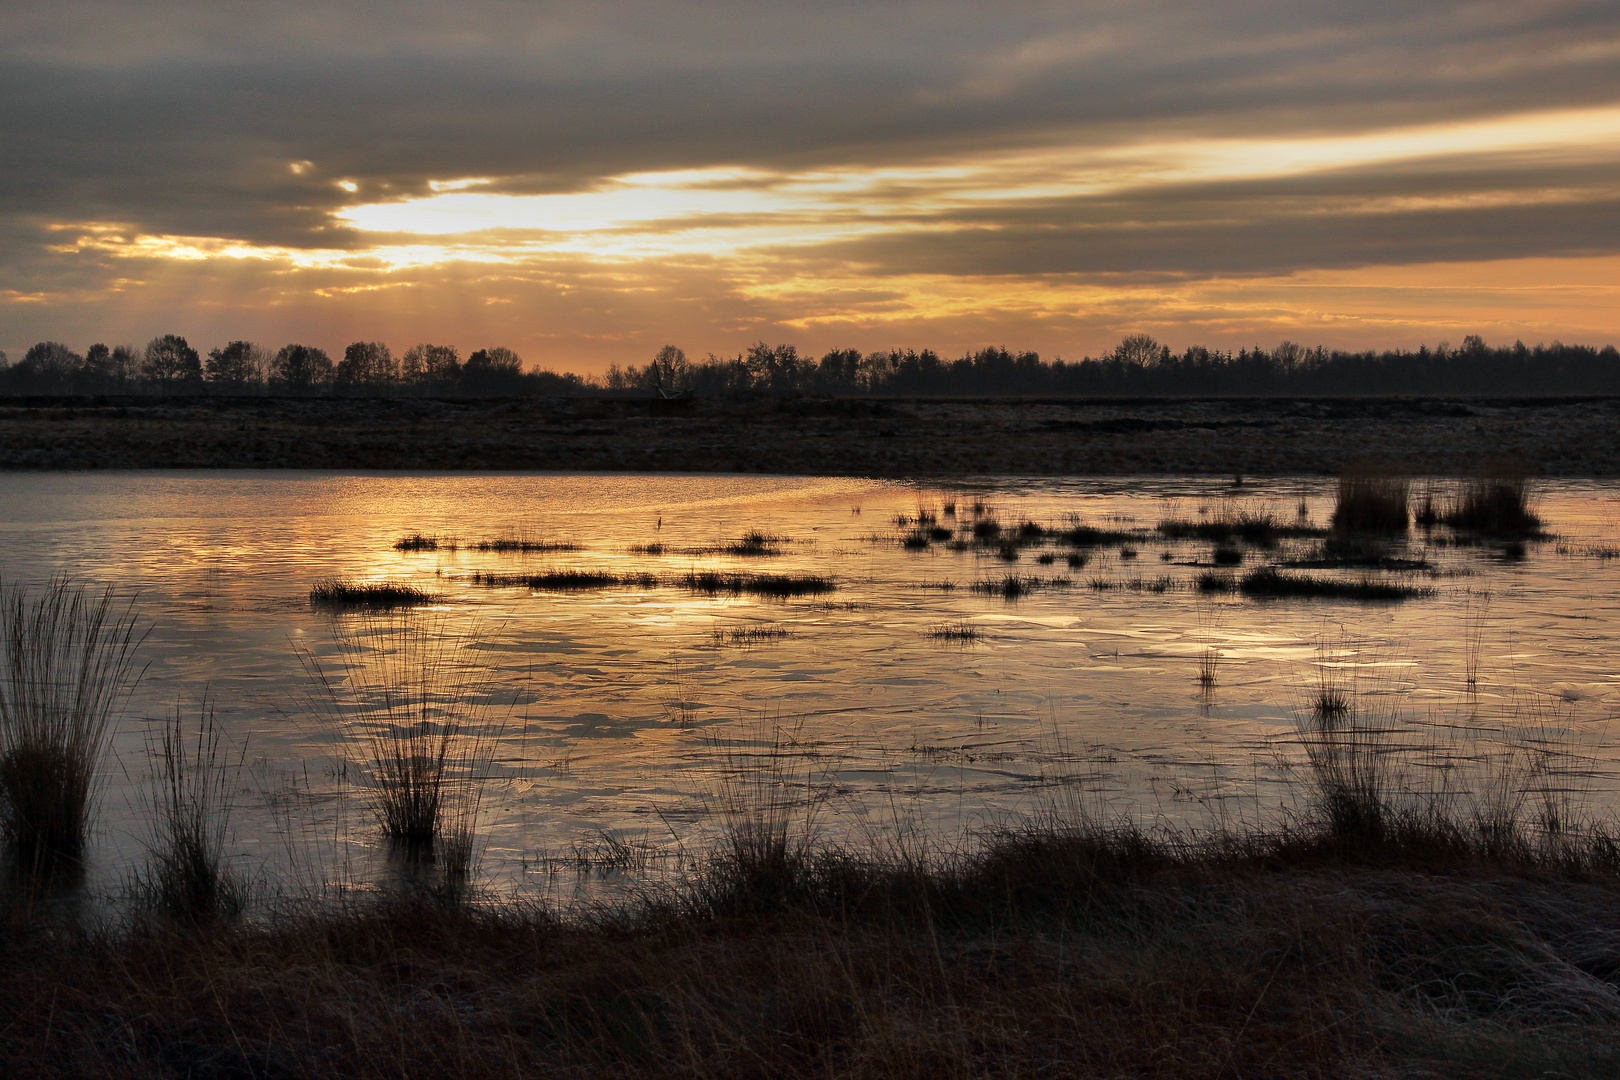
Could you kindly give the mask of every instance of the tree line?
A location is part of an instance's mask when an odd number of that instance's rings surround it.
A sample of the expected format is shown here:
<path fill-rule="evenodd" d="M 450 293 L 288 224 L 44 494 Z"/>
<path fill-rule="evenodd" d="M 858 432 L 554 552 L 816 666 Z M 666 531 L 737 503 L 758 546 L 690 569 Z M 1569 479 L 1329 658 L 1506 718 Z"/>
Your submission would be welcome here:
<path fill-rule="evenodd" d="M 0 352 L 0 392 L 19 394 L 212 393 L 488 396 L 610 394 L 718 397 L 826 395 L 933 396 L 1379 395 L 1388 394 L 1620 394 L 1620 353 L 1611 345 L 1600 349 L 1584 345 L 1488 346 L 1478 335 L 1465 338 L 1461 346 L 1357 352 L 1296 345 L 1222 351 L 1194 345 L 1179 353 L 1145 335 L 1130 335 L 1105 355 L 1072 362 L 993 346 L 948 361 L 933 351 L 832 349 L 819 357 L 799 354 L 795 345 L 758 343 L 736 356 L 689 360 L 680 348 L 665 345 L 646 365 L 613 366 L 600 378 L 525 369 L 521 357 L 506 347 L 479 349 L 464 359 L 453 346 L 418 344 L 397 357 L 381 342 L 354 341 L 336 362 L 319 347 L 291 343 L 273 353 L 249 341 L 233 341 L 203 356 L 178 335 L 162 335 L 141 348 L 94 344 L 82 355 L 57 342 L 40 342 L 13 364 Z"/>
<path fill-rule="evenodd" d="M 602 380 L 604 389 L 699 396 L 816 394 L 922 396 L 1055 396 L 1515 394 L 1620 394 L 1620 350 L 1579 345 L 1491 346 L 1472 334 L 1456 349 L 1445 343 L 1415 350 L 1351 351 L 1308 348 L 1287 341 L 1269 351 L 1258 346 L 1233 352 L 1193 345 L 1179 354 L 1147 335 L 1131 335 L 1102 357 L 1044 361 L 1038 353 L 991 346 L 949 361 L 930 350 L 893 350 L 864 353 L 853 349 L 834 349 L 817 358 L 799 355 L 794 346 L 759 343 L 740 355 L 690 362 L 680 349 L 667 345 L 646 366 L 611 367 Z"/>
<path fill-rule="evenodd" d="M 144 346 L 93 344 L 81 355 L 60 342 L 46 341 L 34 345 L 14 364 L 0 351 L 0 391 L 19 394 L 215 393 L 308 395 L 329 394 L 408 394 L 470 396 L 507 396 L 577 392 L 587 385 L 580 376 L 525 369 L 520 355 L 505 347 L 479 349 L 463 359 L 457 349 L 446 345 L 418 344 L 397 357 L 384 342 L 352 342 L 336 362 L 320 347 L 291 343 L 274 352 L 250 341 L 236 340 L 202 355 L 182 336 L 170 334 L 154 338 Z"/>

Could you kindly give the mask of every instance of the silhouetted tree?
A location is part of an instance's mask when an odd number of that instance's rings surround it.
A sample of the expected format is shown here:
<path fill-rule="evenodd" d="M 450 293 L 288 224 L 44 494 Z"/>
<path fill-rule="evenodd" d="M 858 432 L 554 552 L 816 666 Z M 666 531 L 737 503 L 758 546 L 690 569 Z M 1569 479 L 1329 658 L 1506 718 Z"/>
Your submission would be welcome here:
<path fill-rule="evenodd" d="M 270 366 L 270 385 L 285 392 L 305 393 L 329 384 L 332 380 L 334 365 L 325 351 L 317 347 L 295 344 L 288 344 L 278 351 Z"/>
<path fill-rule="evenodd" d="M 521 357 L 512 350 L 503 346 L 478 350 L 469 356 L 462 367 L 460 377 L 461 387 L 464 392 L 480 394 L 516 393 L 523 384 L 523 366 Z"/>
<path fill-rule="evenodd" d="M 454 389 L 459 380 L 461 365 L 458 351 L 452 347 L 427 344 L 418 344 L 407 351 L 401 359 L 400 370 L 400 382 L 420 391 L 446 391 Z"/>
<path fill-rule="evenodd" d="M 190 347 L 185 338 L 177 335 L 167 334 L 153 339 L 146 344 L 141 366 L 142 377 L 157 383 L 162 387 L 167 388 L 176 383 L 200 382 L 202 378 L 201 360 L 197 350 Z"/>
<path fill-rule="evenodd" d="M 1127 368 L 1140 368 L 1155 364 L 1169 358 L 1168 346 L 1162 346 L 1150 336 L 1143 334 L 1137 334 L 1125 337 L 1113 351 L 1111 358 Z"/>
<path fill-rule="evenodd" d="M 138 363 L 134 348 L 125 344 L 111 349 L 104 343 L 98 342 L 88 347 L 81 370 L 81 383 L 88 392 L 105 392 L 126 390 L 137 375 Z"/>
<path fill-rule="evenodd" d="M 265 378 L 267 363 L 264 350 L 250 341 L 237 340 L 210 351 L 205 366 L 205 375 L 210 383 L 242 387 L 260 383 Z"/>
<path fill-rule="evenodd" d="M 44 341 L 31 346 L 13 371 L 12 378 L 29 385 L 34 392 L 59 394 L 73 393 L 75 380 L 81 373 L 84 358 L 65 345 L 52 341 Z"/>
<path fill-rule="evenodd" d="M 388 346 L 381 342 L 356 341 L 347 346 L 343 358 L 336 367 L 335 382 L 341 388 L 379 390 L 393 386 L 399 380 L 399 368 Z"/>

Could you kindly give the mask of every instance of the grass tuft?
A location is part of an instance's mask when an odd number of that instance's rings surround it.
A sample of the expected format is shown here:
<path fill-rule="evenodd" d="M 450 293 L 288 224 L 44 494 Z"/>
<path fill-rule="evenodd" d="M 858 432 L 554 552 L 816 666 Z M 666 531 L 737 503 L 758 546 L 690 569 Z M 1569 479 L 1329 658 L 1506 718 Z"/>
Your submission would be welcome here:
<path fill-rule="evenodd" d="M 224 861 L 230 818 L 246 747 L 233 758 L 213 709 L 205 700 L 195 732 L 188 733 L 179 707 L 164 724 L 156 747 L 149 746 L 149 754 L 156 761 L 155 794 L 156 835 L 150 853 L 147 874 L 136 882 L 138 897 L 173 918 L 185 921 L 202 921 L 239 914 L 246 904 L 246 888 Z"/>
<path fill-rule="evenodd" d="M 1370 533 L 1397 534 L 1406 532 L 1409 525 L 1408 505 L 1410 493 L 1410 482 L 1406 477 L 1377 473 L 1363 468 L 1344 472 L 1338 482 L 1336 505 L 1330 520 L 1333 531 L 1340 533 Z"/>
<path fill-rule="evenodd" d="M 1039 588 L 1042 584 L 1039 578 L 1023 578 L 1013 574 L 1008 574 L 998 579 L 992 579 L 976 582 L 973 587 L 974 591 L 1011 600 L 1017 599 Z"/>
<path fill-rule="evenodd" d="M 392 548 L 402 552 L 434 552 L 442 550 L 453 552 L 459 550 L 459 539 L 448 537 L 430 536 L 417 533 L 396 540 Z"/>
<path fill-rule="evenodd" d="M 314 607 L 332 609 L 368 609 L 381 610 L 401 608 L 441 602 L 443 598 L 418 587 L 397 583 L 381 582 L 355 582 L 331 578 L 316 583 L 309 592 L 309 603 Z"/>
<path fill-rule="evenodd" d="M 127 700 L 139 678 L 134 666 L 134 651 L 139 642 L 132 599 L 120 605 L 110 587 L 99 592 L 57 576 L 36 596 L 17 586 L 0 591 L 0 636 L 4 667 L 0 687 L 0 826 L 18 871 L 28 874 L 79 861 L 102 765 L 116 728 L 118 710 Z"/>
<path fill-rule="evenodd" d="M 332 624 L 339 651 L 335 666 L 325 665 L 310 651 L 299 654 L 316 692 L 311 705 L 336 735 L 350 772 L 366 777 L 371 789 L 372 809 L 382 834 L 413 863 L 441 865 L 447 886 L 465 882 L 471 868 L 483 790 L 492 766 L 494 745 L 504 725 L 494 670 L 477 658 L 478 644 L 439 621 L 377 614 L 354 624 Z"/>
<path fill-rule="evenodd" d="M 1509 539 L 1535 538 L 1541 535 L 1542 520 L 1531 511 L 1529 483 L 1523 476 L 1498 475 L 1477 477 L 1469 480 L 1442 516 L 1443 523 L 1456 530 Z"/>

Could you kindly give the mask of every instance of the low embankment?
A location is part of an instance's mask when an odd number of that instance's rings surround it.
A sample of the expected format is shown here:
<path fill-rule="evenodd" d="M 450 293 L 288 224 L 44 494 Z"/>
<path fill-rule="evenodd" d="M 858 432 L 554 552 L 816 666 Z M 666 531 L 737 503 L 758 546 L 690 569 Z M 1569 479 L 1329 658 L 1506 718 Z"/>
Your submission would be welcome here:
<path fill-rule="evenodd" d="M 1374 450 L 1412 473 L 1461 474 L 1486 459 L 1509 459 L 1548 476 L 1620 475 L 1620 399 L 1117 399 L 1059 400 L 804 399 L 700 400 L 652 411 L 654 403 L 637 399 L 398 399 L 131 397 L 116 399 L 0 399 L 0 469 L 298 468 L 317 469 L 522 469 L 740 472 L 893 476 L 999 474 L 1242 473 L 1336 474 L 1345 462 Z"/>

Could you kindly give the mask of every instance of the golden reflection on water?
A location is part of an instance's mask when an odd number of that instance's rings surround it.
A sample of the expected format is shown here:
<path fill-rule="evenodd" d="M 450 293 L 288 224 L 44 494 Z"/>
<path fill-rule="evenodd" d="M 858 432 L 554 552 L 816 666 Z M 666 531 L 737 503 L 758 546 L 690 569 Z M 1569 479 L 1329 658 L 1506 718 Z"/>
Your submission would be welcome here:
<path fill-rule="evenodd" d="M 140 589 L 150 667 L 119 745 L 94 874 L 105 882 L 141 854 L 145 724 L 207 689 L 234 736 L 249 745 L 237 855 L 287 876 L 356 861 L 361 878 L 377 869 L 361 792 L 333 768 L 319 731 L 300 715 L 308 690 L 293 644 L 330 656 L 333 633 L 306 593 L 319 578 L 405 582 L 444 596 L 433 616 L 478 639 L 518 694 L 488 802 L 486 869 L 500 883 L 552 886 L 567 853 L 606 835 L 663 852 L 691 846 L 712 823 L 717 777 L 730 747 L 761 743 L 761 729 L 792 728 L 805 764 L 831 794 L 818 820 L 827 831 L 857 837 L 907 821 L 946 839 L 1035 806 L 1053 778 L 1079 779 L 1107 811 L 1196 823 L 1276 813 L 1293 791 L 1294 721 L 1322 641 L 1352 642 L 1348 660 L 1367 693 L 1395 703 L 1413 731 L 1470 733 L 1446 753 L 1480 755 L 1479 745 L 1542 730 L 1595 760 L 1581 781 L 1600 807 L 1613 801 L 1620 560 L 1587 554 L 1619 539 L 1620 485 L 1547 481 L 1539 508 L 1559 537 L 1512 563 L 1490 548 L 1427 547 L 1437 596 L 1390 605 L 1201 596 L 1188 588 L 1211 545 L 1142 537 L 1135 560 L 1099 547 L 1084 568 L 1038 564 L 1034 548 L 1009 565 L 987 552 L 901 549 L 894 518 L 955 499 L 961 523 L 975 498 L 992 503 L 1000 520 L 1152 525 L 1166 516 L 1218 512 L 1224 501 L 1269 505 L 1290 521 L 1301 497 L 1317 523 L 1331 510 L 1331 483 L 1298 478 L 1252 481 L 1234 492 L 1224 481 L 1173 478 L 994 481 L 930 487 L 834 478 L 529 475 L 370 476 L 294 473 L 0 476 L 6 580 L 38 582 L 58 570 Z M 683 573 L 708 569 L 833 577 L 836 592 L 787 600 L 693 594 L 675 584 Z M 551 568 L 656 574 L 661 583 L 572 592 L 483 587 L 469 580 L 474 571 L 537 573 Z M 395 539 L 413 534 L 568 541 L 581 550 L 546 554 L 395 550 Z M 969 587 L 1006 573 L 1073 581 L 1008 602 Z M 776 555 L 730 556 L 713 550 L 754 530 L 787 538 Z M 929 635 L 941 625 L 972 626 L 978 637 L 952 643 Z M 1178 586 L 1160 594 L 1125 586 L 1162 575 Z M 1201 657 L 1217 655 L 1214 684 L 1199 683 Z M 1477 641 L 1478 681 L 1468 685 L 1469 640 Z"/>

